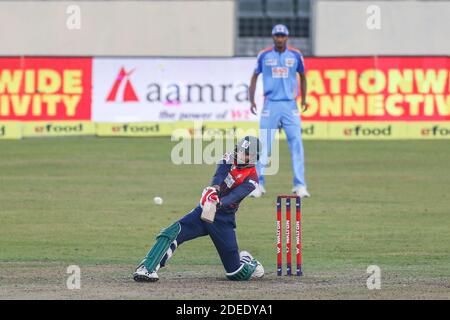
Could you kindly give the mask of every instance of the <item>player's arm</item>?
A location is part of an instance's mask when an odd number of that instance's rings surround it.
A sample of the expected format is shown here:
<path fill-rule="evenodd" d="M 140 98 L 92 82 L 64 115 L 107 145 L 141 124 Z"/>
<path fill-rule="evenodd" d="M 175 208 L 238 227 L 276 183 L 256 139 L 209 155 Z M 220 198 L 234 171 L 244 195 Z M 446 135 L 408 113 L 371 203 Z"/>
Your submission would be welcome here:
<path fill-rule="evenodd" d="M 213 223 L 215 218 L 216 208 L 220 200 L 219 199 L 220 186 L 228 174 L 231 168 L 232 164 L 232 158 L 231 154 L 225 154 L 218 164 L 216 171 L 211 182 L 211 186 L 207 187 L 203 190 L 199 205 L 202 209 L 201 219 L 209 223 Z"/>
<path fill-rule="evenodd" d="M 211 182 L 211 186 L 215 187 L 218 192 L 220 191 L 220 186 L 223 181 L 224 181 L 230 170 L 232 165 L 232 155 L 230 154 L 225 154 L 223 158 L 219 163 L 216 170 Z"/>
<path fill-rule="evenodd" d="M 246 197 L 256 188 L 256 184 L 257 182 L 251 179 L 248 179 L 245 181 L 240 185 L 234 189 L 226 196 L 220 199 L 220 206 L 225 207 L 233 203 L 239 202 L 240 201 Z"/>
<path fill-rule="evenodd" d="M 298 56 L 297 73 L 299 74 L 300 78 L 301 101 L 302 111 L 306 111 L 308 107 L 306 102 L 307 84 L 307 80 L 305 74 L 305 66 L 303 57 L 299 52 Z"/>
<path fill-rule="evenodd" d="M 249 92 L 249 97 L 251 106 L 250 109 L 252 113 L 256 115 L 257 113 L 257 108 L 255 100 L 255 96 L 257 81 L 259 75 L 262 71 L 262 54 L 258 54 L 257 61 L 255 69 L 253 73 L 250 81 Z"/>
<path fill-rule="evenodd" d="M 251 105 L 250 109 L 252 113 L 256 115 L 257 113 L 257 108 L 255 100 L 255 94 L 256 90 L 257 80 L 259 74 L 254 73 L 251 78 L 249 89 L 249 97 Z"/>
<path fill-rule="evenodd" d="M 231 166 L 231 164 L 219 164 L 217 167 L 215 174 L 211 182 L 211 186 L 215 187 L 217 191 L 220 191 L 220 186 L 223 181 L 224 181 L 230 170 Z"/>
<path fill-rule="evenodd" d="M 303 73 L 299 73 L 300 77 L 300 81 L 301 97 L 301 102 L 302 110 L 305 111 L 309 108 L 308 107 L 306 101 L 307 84 L 307 80 L 305 74 Z"/>
<path fill-rule="evenodd" d="M 220 186 L 228 174 L 232 165 L 230 161 L 231 154 L 225 154 L 217 166 L 217 168 L 212 180 L 210 186 L 205 187 L 202 193 L 199 204 L 203 208 L 206 202 L 218 203 L 219 201 Z"/>

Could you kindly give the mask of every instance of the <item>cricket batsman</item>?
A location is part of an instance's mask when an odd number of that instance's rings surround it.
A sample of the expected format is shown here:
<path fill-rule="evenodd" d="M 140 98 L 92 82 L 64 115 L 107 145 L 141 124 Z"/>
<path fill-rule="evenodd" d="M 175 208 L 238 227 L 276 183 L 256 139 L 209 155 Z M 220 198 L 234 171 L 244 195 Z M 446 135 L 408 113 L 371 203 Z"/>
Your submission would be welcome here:
<path fill-rule="evenodd" d="M 154 282 L 158 280 L 157 272 L 159 268 L 164 267 L 175 251 L 183 243 L 204 236 L 209 235 L 216 248 L 226 272 L 226 277 L 230 280 L 248 280 L 252 278 L 261 278 L 264 274 L 264 267 L 246 251 L 238 252 L 238 247 L 235 230 L 236 226 L 235 216 L 241 201 L 254 190 L 258 182 L 258 178 L 255 165 L 259 158 L 261 144 L 257 137 L 247 136 L 235 146 L 234 153 L 225 155 L 218 165 L 210 186 L 204 189 L 198 206 L 179 220 L 161 231 L 156 238 L 156 242 L 143 260 L 136 269 L 133 275 L 134 280 L 138 282 Z"/>
<path fill-rule="evenodd" d="M 291 157 L 293 172 L 293 193 L 301 197 L 309 197 L 304 172 L 304 153 L 301 134 L 301 126 L 300 115 L 296 101 L 298 94 L 298 84 L 297 77 L 300 77 L 301 105 L 303 110 L 307 110 L 306 97 L 307 84 L 305 74 L 305 68 L 302 53 L 297 49 L 287 46 L 289 31 L 285 25 L 275 25 L 272 31 L 274 46 L 264 49 L 258 54 L 256 67 L 252 76 L 249 90 L 251 107 L 251 112 L 256 115 L 257 111 L 255 100 L 256 85 L 258 76 L 262 73 L 265 100 L 260 119 L 260 138 L 262 142 L 262 148 L 261 159 L 258 163 L 257 170 L 259 177 L 259 186 L 251 195 L 257 197 L 265 193 L 264 167 L 268 165 L 275 133 L 279 128 L 283 128 L 286 134 Z"/>

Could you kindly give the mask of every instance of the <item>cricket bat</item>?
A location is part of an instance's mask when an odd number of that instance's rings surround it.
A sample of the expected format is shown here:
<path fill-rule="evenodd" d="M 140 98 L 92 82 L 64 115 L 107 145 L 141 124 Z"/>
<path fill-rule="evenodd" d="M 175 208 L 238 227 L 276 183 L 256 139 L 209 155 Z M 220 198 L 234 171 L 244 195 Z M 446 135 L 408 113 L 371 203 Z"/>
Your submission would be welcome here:
<path fill-rule="evenodd" d="M 216 210 L 216 203 L 215 203 L 211 201 L 206 201 L 203 207 L 203 210 L 201 215 L 201 219 L 209 223 L 213 223 L 214 221 Z"/>

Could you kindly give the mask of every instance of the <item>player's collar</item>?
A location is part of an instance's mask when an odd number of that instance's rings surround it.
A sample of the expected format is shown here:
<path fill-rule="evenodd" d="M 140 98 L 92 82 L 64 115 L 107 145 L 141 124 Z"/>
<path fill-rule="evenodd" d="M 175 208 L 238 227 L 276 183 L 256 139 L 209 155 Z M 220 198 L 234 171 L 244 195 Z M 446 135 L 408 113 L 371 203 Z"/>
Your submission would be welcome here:
<path fill-rule="evenodd" d="M 273 44 L 272 49 L 273 52 L 282 54 L 288 51 L 288 46 L 285 47 L 284 51 L 281 52 L 277 51 L 275 44 L 274 46 Z"/>

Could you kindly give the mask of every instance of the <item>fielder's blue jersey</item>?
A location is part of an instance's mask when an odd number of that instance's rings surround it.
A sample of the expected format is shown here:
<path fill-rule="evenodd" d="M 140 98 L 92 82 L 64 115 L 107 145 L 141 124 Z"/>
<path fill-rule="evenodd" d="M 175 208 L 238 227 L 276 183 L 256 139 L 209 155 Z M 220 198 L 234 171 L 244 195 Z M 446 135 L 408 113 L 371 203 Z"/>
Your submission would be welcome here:
<path fill-rule="evenodd" d="M 255 167 L 247 168 L 238 168 L 233 162 L 233 158 L 231 154 L 225 154 L 224 158 L 219 163 L 215 174 L 210 185 L 219 185 L 220 187 L 219 196 L 220 204 L 217 211 L 223 211 L 227 213 L 235 213 L 238 209 L 240 202 L 254 190 L 258 181 L 257 171 Z"/>
<path fill-rule="evenodd" d="M 267 100 L 278 101 L 295 100 L 298 95 L 298 84 L 297 73 L 305 73 L 305 67 L 302 53 L 297 49 L 288 46 L 285 51 L 281 53 L 277 51 L 274 46 L 263 50 L 258 54 L 256 67 L 254 71 L 255 74 L 263 74 L 264 95 Z"/>

